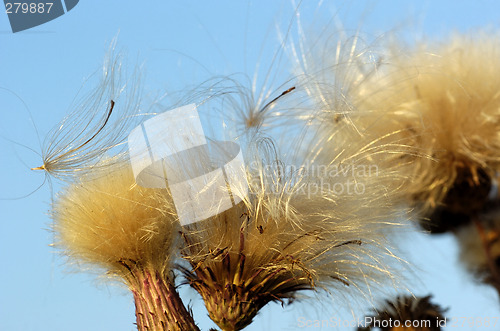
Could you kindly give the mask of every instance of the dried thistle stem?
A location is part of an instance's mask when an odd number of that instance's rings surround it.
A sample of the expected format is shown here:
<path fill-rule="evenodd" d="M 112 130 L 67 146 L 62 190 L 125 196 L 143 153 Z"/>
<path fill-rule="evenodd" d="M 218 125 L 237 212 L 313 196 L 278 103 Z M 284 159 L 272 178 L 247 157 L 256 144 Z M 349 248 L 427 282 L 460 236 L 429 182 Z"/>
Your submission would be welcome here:
<path fill-rule="evenodd" d="M 131 275 L 130 286 L 134 296 L 136 311 L 136 323 L 139 331 L 166 330 L 173 331 L 180 330 L 184 331 L 193 330 L 199 330 L 195 323 L 190 311 L 185 307 L 173 283 L 161 275 L 157 272 L 139 268 L 129 268 Z"/>

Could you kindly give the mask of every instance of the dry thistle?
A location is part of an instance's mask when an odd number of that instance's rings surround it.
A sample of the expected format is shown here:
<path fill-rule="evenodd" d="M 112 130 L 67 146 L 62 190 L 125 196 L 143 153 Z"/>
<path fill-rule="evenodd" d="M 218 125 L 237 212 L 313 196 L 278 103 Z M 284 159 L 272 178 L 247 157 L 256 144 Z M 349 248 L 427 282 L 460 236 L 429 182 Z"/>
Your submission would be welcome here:
<path fill-rule="evenodd" d="M 131 168 L 128 164 L 113 163 L 113 166 L 97 167 L 92 174 L 88 174 L 59 194 L 53 208 L 54 230 L 58 240 L 56 244 L 69 259 L 80 264 L 100 267 L 105 270 L 108 276 L 121 279 L 133 293 L 136 309 L 137 326 L 139 330 L 198 330 L 190 313 L 184 306 L 175 288 L 172 269 L 177 250 L 178 238 L 178 223 L 173 205 L 166 190 L 141 188 L 135 184 Z"/>
<path fill-rule="evenodd" d="M 184 227 L 181 233 L 187 245 L 181 252 L 191 267 L 181 267 L 188 281 L 202 296 L 210 317 L 222 330 L 239 330 L 249 325 L 259 310 L 269 302 L 280 302 L 284 304 L 297 297 L 298 291 L 323 289 L 335 296 L 359 294 L 369 296 L 365 290 L 395 280 L 389 268 L 394 255 L 384 246 L 386 242 L 380 231 L 395 219 L 397 213 L 391 204 L 383 185 L 370 185 L 368 196 L 335 192 L 333 183 L 345 184 L 340 179 L 316 174 L 310 169 L 291 171 L 278 161 L 272 152 L 260 154 L 247 170 L 248 196 L 241 196 L 242 202 L 212 218 Z M 366 183 L 374 178 L 358 178 L 358 184 Z M 320 187 L 322 181 L 330 183 Z M 238 189 L 231 194 L 239 194 Z"/>
<path fill-rule="evenodd" d="M 394 302 L 387 300 L 385 306 L 381 311 L 375 310 L 376 315 L 364 318 L 371 321 L 370 325 L 363 328 L 358 328 L 359 331 L 367 331 L 375 329 L 379 329 L 382 331 L 395 331 L 399 330 L 416 331 L 437 331 L 441 330 L 441 326 L 446 320 L 443 314 L 447 311 L 438 305 L 431 302 L 432 295 L 418 298 L 416 297 L 398 296 Z"/>
<path fill-rule="evenodd" d="M 448 42 L 438 45 L 420 44 L 412 54 L 405 56 L 393 50 L 387 61 L 391 65 L 380 69 L 378 75 L 369 80 L 354 98 L 359 107 L 366 112 L 356 118 L 356 126 L 370 139 L 392 135 L 391 139 L 403 140 L 416 150 L 431 157 L 417 157 L 400 154 L 401 159 L 409 161 L 406 168 L 414 178 L 408 185 L 408 192 L 411 200 L 424 206 L 426 216 L 430 217 L 430 224 L 422 223 L 433 232 L 443 232 L 456 227 L 467 221 L 483 209 L 488 201 L 494 175 L 500 164 L 500 115 L 498 111 L 500 104 L 500 80 L 494 73 L 500 66 L 500 62 L 494 60 L 500 55 L 499 36 L 483 33 L 456 35 Z"/>
<path fill-rule="evenodd" d="M 378 61 L 373 61 L 367 72 L 362 51 L 354 54 L 355 61 L 347 62 L 347 70 L 352 71 L 351 86 L 341 96 L 340 101 L 346 105 L 341 113 L 336 113 L 334 96 L 340 95 L 331 84 L 333 77 L 346 65 L 335 60 L 326 63 L 317 78 L 312 77 L 314 92 L 328 111 L 320 116 L 325 125 L 329 125 L 337 143 L 348 140 L 357 140 L 375 150 L 381 151 L 385 150 L 402 177 L 410 178 L 405 184 L 406 195 L 413 205 L 423 207 L 423 216 L 430 219 L 430 224 L 423 224 L 434 232 L 443 232 L 467 222 L 483 208 L 487 202 L 493 176 L 500 163 L 500 115 L 498 111 L 500 104 L 500 79 L 494 74 L 500 67 L 500 62 L 494 60 L 500 55 L 499 36 L 480 33 L 454 37 L 448 42 L 436 45 L 423 43 L 418 45 L 414 51 L 401 53 L 394 44 Z"/>

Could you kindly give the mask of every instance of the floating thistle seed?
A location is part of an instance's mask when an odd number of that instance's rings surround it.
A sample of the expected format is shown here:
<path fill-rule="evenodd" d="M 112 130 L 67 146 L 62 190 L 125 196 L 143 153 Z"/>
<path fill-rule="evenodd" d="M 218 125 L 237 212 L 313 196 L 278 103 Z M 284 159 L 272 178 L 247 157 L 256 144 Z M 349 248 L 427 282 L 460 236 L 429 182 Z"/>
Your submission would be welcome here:
<path fill-rule="evenodd" d="M 210 99 L 219 99 L 219 102 L 230 105 L 226 108 L 230 110 L 236 125 L 238 132 L 243 132 L 255 130 L 263 130 L 279 118 L 285 108 L 281 105 L 285 99 L 288 99 L 296 90 L 293 79 L 289 79 L 279 86 L 274 90 L 263 88 L 259 94 L 255 89 L 255 82 L 252 83 L 252 88 L 248 88 L 245 84 L 231 78 L 227 78 L 218 81 L 216 85 L 212 85 L 210 89 L 213 93 L 215 88 L 220 91 L 211 95 Z M 289 101 L 286 105 L 290 105 Z"/>
<path fill-rule="evenodd" d="M 71 159 L 74 154 L 85 148 L 86 145 L 92 142 L 99 134 L 105 127 L 108 122 L 113 110 L 115 104 L 113 100 L 111 100 L 109 110 L 101 125 L 93 135 L 81 144 L 59 155 L 55 155 L 52 159 L 51 157 L 44 158 L 44 162 L 42 166 L 31 168 L 31 170 L 46 170 L 49 174 L 55 172 L 53 171 L 61 166 L 61 169 L 68 168 L 71 163 Z"/>
<path fill-rule="evenodd" d="M 31 169 L 34 170 L 43 170 L 46 174 L 64 181 L 67 181 L 90 171 L 99 166 L 107 166 L 111 164 L 108 157 L 108 162 L 99 162 L 106 154 L 113 150 L 115 152 L 113 157 L 118 160 L 125 155 L 120 147 L 130 130 L 139 107 L 139 101 L 140 91 L 136 85 L 138 78 L 136 73 L 128 81 L 124 81 L 121 71 L 121 58 L 117 56 L 109 56 L 104 63 L 102 76 L 98 85 L 91 93 L 82 97 L 76 102 L 72 112 L 66 117 L 48 134 L 43 143 L 42 152 L 42 165 Z M 113 44 L 110 51 L 113 52 Z"/>
<path fill-rule="evenodd" d="M 216 77 L 204 82 L 195 88 L 181 94 L 180 101 L 171 103 L 168 108 L 175 108 L 182 104 L 195 103 L 202 117 L 206 116 L 212 124 L 219 120 L 224 129 L 221 129 L 211 125 L 207 126 L 210 130 L 208 136 L 217 137 L 222 132 L 240 141 L 242 145 L 250 144 L 262 134 L 271 137 L 280 145 L 289 145 L 291 151 L 293 144 L 289 136 L 283 135 L 283 129 L 296 132 L 296 136 L 300 135 L 303 123 L 290 120 L 290 107 L 299 108 L 304 101 L 304 91 L 297 85 L 295 78 L 285 79 L 281 84 L 277 84 L 271 88 L 264 86 L 259 89 L 256 82 L 243 75 L 230 75 L 232 76 Z"/>
<path fill-rule="evenodd" d="M 87 174 L 60 193 L 54 204 L 52 214 L 57 241 L 56 244 L 71 262 L 105 271 L 108 278 L 119 279 L 133 292 L 135 303 L 138 330 L 198 330 L 189 311 L 185 308 L 175 288 L 172 270 L 178 247 L 178 223 L 171 198 L 166 190 L 142 188 L 136 185 L 130 165 L 112 160 L 113 165 L 98 164 L 92 173 Z"/>
<path fill-rule="evenodd" d="M 386 305 L 380 310 L 375 311 L 376 315 L 365 317 L 365 321 L 371 321 L 368 326 L 358 328 L 359 331 L 379 330 L 384 331 L 406 330 L 411 331 L 440 331 L 442 325 L 446 325 L 446 319 L 443 314 L 448 310 L 442 308 L 438 305 L 431 302 L 432 295 L 424 297 L 419 297 L 401 296 L 397 297 L 395 301 L 386 300 Z"/>

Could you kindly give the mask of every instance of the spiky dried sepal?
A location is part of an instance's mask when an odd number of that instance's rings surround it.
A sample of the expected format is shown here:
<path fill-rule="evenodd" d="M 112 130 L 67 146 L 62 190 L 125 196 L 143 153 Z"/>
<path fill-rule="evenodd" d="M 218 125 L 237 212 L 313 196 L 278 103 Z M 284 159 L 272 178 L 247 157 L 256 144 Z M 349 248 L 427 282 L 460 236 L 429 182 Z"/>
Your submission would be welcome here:
<path fill-rule="evenodd" d="M 261 160 L 253 164 L 247 174 L 248 196 L 240 196 L 243 201 L 218 215 L 207 220 L 184 227 L 182 233 L 187 246 L 181 252 L 191 267 L 181 267 L 190 283 L 203 297 L 210 316 L 223 330 L 238 330 L 249 324 L 260 308 L 272 301 L 284 302 L 295 297 L 303 290 L 325 290 L 343 295 L 366 295 L 365 289 L 388 282 L 396 283 L 390 267 L 397 259 L 388 248 L 384 231 L 398 224 L 395 220 L 401 216 L 392 198 L 391 183 L 391 172 L 356 178 L 356 173 L 348 171 L 344 176 L 328 176 L 330 168 L 318 178 L 311 168 L 311 173 L 287 172 L 285 167 L 276 160 L 270 162 L 271 166 L 263 165 Z M 335 183 L 346 185 L 343 180 L 366 184 L 365 192 L 339 194 L 331 185 Z"/>
<path fill-rule="evenodd" d="M 258 243 L 257 231 L 261 235 L 266 231 L 274 231 L 250 219 L 247 207 L 243 203 L 213 220 L 205 221 L 212 223 L 207 226 L 226 229 L 225 236 L 235 236 L 231 247 L 208 248 L 211 252 L 203 257 L 202 252 L 197 249 L 202 248 L 192 240 L 193 235 L 185 234 L 189 252 L 186 256 L 192 268 L 182 268 L 185 276 L 192 287 L 198 291 L 203 298 L 211 319 L 224 330 L 239 330 L 249 325 L 259 310 L 269 302 L 278 301 L 284 304 L 284 300 L 293 298 L 297 291 L 309 289 L 314 289 L 314 281 L 309 271 L 302 265 L 300 260 L 296 260 L 290 255 L 285 256 L 282 251 L 269 251 L 267 256 L 259 256 L 267 243 Z M 239 233 L 234 233 L 238 223 L 241 225 Z M 229 238 L 219 238 L 224 242 Z M 259 244 L 261 249 L 254 250 Z M 231 227 L 228 222 L 234 223 Z"/>

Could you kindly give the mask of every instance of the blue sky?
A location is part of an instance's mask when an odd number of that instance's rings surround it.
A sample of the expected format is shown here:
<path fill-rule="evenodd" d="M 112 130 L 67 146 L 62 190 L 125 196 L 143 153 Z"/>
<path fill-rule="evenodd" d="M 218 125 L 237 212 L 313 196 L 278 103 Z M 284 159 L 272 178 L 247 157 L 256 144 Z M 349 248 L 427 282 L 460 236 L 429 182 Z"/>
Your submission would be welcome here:
<path fill-rule="evenodd" d="M 191 87 L 213 76 L 243 73 L 252 77 L 256 70 L 261 78 L 268 72 L 269 59 L 279 47 L 278 31 L 286 31 L 290 23 L 295 30 L 294 5 L 292 1 L 152 1 L 141 3 L 134 1 L 81 1 L 81 2 L 70 12 L 48 23 L 20 33 L 12 34 L 6 13 L 0 13 L 0 136 L 1 161 L 0 166 L 0 279 L 0 330 L 97 330 L 133 330 L 135 318 L 132 298 L 127 291 L 119 286 L 102 282 L 92 274 L 73 272 L 49 245 L 52 241 L 49 214 L 51 196 L 62 186 L 55 180 L 51 188 L 47 183 L 34 193 L 21 199 L 12 199 L 33 192 L 44 180 L 43 174 L 32 172 L 28 168 L 41 165 L 40 156 L 27 148 L 40 152 L 39 140 L 68 113 L 70 105 L 87 78 L 98 71 L 111 41 L 118 37 L 118 48 L 127 54 L 127 69 L 141 64 L 145 75 L 142 82 L 146 99 Z M 323 1 L 318 12 L 318 1 L 303 1 L 300 7 L 302 25 L 328 23 L 333 16 L 349 31 L 355 31 L 361 24 L 361 31 L 374 37 L 392 29 L 407 38 L 441 38 L 453 31 L 466 31 L 482 27 L 498 28 L 500 21 L 500 3 L 493 1 Z M 457 248 L 451 237 L 430 238 L 416 235 L 403 238 L 403 247 L 414 266 L 409 286 L 416 295 L 434 294 L 437 302 L 450 307 L 449 317 L 499 317 L 498 302 L 493 291 L 473 283 L 457 264 Z M 248 330 L 301 330 L 297 322 L 300 316 L 308 320 L 337 318 L 350 319 L 353 313 L 361 316 L 369 307 L 358 303 L 347 305 L 342 297 L 326 297 L 314 308 L 307 302 L 284 308 L 276 304 L 265 307 Z M 201 328 L 206 330 L 212 325 L 205 312 L 201 300 L 190 290 L 183 288 L 184 301 L 193 303 L 193 310 Z M 286 59 L 282 58 L 275 66 L 276 75 L 286 77 Z M 22 148 L 11 141 L 27 146 Z"/>

